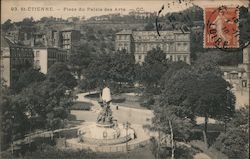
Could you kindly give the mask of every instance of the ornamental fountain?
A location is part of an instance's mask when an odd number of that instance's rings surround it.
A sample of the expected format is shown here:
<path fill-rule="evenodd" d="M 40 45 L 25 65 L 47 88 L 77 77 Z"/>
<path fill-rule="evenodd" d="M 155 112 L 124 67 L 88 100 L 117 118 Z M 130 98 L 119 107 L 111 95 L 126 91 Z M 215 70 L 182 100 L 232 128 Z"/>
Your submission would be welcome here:
<path fill-rule="evenodd" d="M 93 123 L 89 125 L 80 127 L 77 132 L 78 138 L 78 143 L 93 145 L 98 145 L 102 146 L 109 145 L 115 145 L 129 142 L 131 140 L 135 139 L 136 137 L 134 129 L 129 126 L 131 125 L 127 122 L 123 124 L 119 124 L 117 120 L 114 119 L 112 115 L 112 111 L 110 107 L 110 104 L 112 100 L 110 90 L 108 87 L 105 87 L 102 92 L 102 100 L 103 101 L 99 102 L 102 109 L 101 110 L 97 118 L 96 123 Z"/>

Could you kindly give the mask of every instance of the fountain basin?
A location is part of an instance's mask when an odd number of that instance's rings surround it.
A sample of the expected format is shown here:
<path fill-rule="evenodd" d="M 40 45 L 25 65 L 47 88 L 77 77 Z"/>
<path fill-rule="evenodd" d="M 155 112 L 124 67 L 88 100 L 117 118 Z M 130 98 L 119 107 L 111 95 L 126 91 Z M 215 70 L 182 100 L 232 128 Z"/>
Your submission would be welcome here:
<path fill-rule="evenodd" d="M 132 128 L 128 128 L 126 129 L 122 124 L 118 124 L 112 127 L 108 127 L 101 125 L 100 125 L 93 123 L 93 124 L 85 126 L 82 127 L 78 129 L 78 138 L 79 142 L 91 144 L 96 145 L 108 145 L 119 144 L 127 142 L 130 140 L 135 138 L 135 133 L 133 129 Z"/>

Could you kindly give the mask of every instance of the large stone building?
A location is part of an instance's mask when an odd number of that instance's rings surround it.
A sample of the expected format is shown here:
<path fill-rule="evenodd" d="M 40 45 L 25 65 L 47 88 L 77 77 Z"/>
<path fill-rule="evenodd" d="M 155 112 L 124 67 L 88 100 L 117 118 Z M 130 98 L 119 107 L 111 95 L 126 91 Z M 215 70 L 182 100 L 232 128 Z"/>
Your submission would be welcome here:
<path fill-rule="evenodd" d="M 249 46 L 243 49 L 243 63 L 238 65 L 239 66 L 222 66 L 221 69 L 224 74 L 224 78 L 233 86 L 232 92 L 233 91 L 236 97 L 236 108 L 239 108 L 245 105 L 249 106 L 250 104 L 250 46 Z"/>
<path fill-rule="evenodd" d="M 42 33 L 43 32 L 33 34 L 32 45 L 30 46 L 35 47 L 48 47 L 61 48 L 65 50 L 70 50 L 74 47 L 75 47 L 79 46 L 80 38 L 80 32 L 81 31 L 69 29 L 71 30 L 61 30 L 63 31 L 56 30 L 52 30 Z"/>
<path fill-rule="evenodd" d="M 38 47 L 34 47 L 36 48 L 33 48 L 34 54 L 34 67 L 41 70 L 39 71 L 47 75 L 48 70 L 54 63 L 59 62 L 65 62 L 67 59 L 67 51 L 61 49 L 55 48 Z"/>
<path fill-rule="evenodd" d="M 18 45 L 14 43 L 9 39 L 5 38 L 1 36 L 1 49 L 0 64 L 1 68 L 0 72 L 0 78 L 2 82 L 3 80 L 6 86 L 11 87 L 14 82 L 18 79 L 18 77 L 23 70 L 29 68 L 29 67 L 33 67 L 33 63 L 34 57 L 32 48 L 31 48 L 24 46 Z"/>
<path fill-rule="evenodd" d="M 78 46 L 80 41 L 80 31 L 78 30 L 64 30 L 60 32 L 60 46 L 61 48 L 66 50 L 70 50 L 74 47 Z"/>
<path fill-rule="evenodd" d="M 184 33 L 180 31 L 161 31 L 159 36 L 156 31 L 139 31 L 123 30 L 123 31 L 116 33 L 116 50 L 119 50 L 126 49 L 128 53 L 134 53 L 136 62 L 141 64 L 143 63 L 148 51 L 158 47 L 166 53 L 166 58 L 172 61 L 183 61 L 189 64 L 190 64 L 190 33 L 188 32 Z"/>

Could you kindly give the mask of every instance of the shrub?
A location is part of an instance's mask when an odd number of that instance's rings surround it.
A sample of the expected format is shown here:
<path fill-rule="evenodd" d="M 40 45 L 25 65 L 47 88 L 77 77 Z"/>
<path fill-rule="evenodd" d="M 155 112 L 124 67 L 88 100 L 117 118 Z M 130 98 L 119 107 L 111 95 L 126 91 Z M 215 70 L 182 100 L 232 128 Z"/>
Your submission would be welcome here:
<path fill-rule="evenodd" d="M 70 121 L 75 121 L 76 120 L 76 116 L 72 114 L 69 114 L 67 119 Z"/>
<path fill-rule="evenodd" d="M 249 139 L 249 135 L 248 133 L 238 129 L 231 129 L 225 133 L 221 133 L 220 135 L 216 140 L 216 141 L 213 146 L 214 147 L 218 150 L 227 155 L 231 159 L 239 158 L 243 159 L 247 159 L 249 156 L 249 142 L 248 144 Z"/>
<path fill-rule="evenodd" d="M 151 98 L 147 99 L 141 103 L 139 104 L 142 106 L 148 109 L 151 109 L 152 106 L 155 102 L 154 98 Z"/>
<path fill-rule="evenodd" d="M 62 137 L 69 138 L 77 138 L 78 136 L 77 135 L 77 131 L 79 130 L 75 129 L 71 129 L 69 130 L 65 130 L 60 132 L 60 136 Z"/>

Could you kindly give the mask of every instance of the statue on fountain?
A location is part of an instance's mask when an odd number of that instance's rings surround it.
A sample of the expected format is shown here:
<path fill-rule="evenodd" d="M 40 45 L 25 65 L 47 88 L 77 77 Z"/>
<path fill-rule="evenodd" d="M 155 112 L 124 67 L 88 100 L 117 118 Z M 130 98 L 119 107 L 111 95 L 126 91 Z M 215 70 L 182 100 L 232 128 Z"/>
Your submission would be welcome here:
<path fill-rule="evenodd" d="M 113 124 L 112 110 L 110 108 L 110 104 L 112 100 L 110 90 L 107 86 L 103 89 L 102 94 L 102 101 L 101 105 L 102 109 L 97 118 L 97 124 L 102 125 L 112 126 L 114 123 Z"/>

